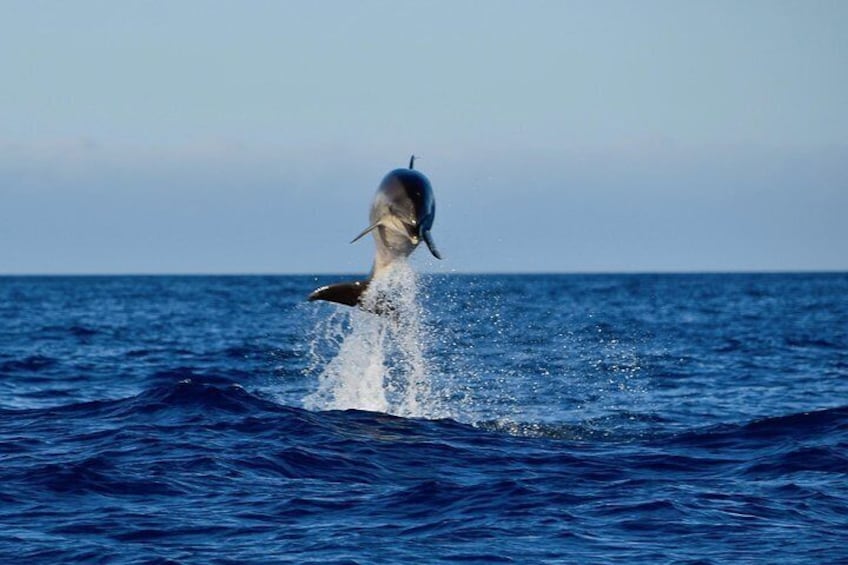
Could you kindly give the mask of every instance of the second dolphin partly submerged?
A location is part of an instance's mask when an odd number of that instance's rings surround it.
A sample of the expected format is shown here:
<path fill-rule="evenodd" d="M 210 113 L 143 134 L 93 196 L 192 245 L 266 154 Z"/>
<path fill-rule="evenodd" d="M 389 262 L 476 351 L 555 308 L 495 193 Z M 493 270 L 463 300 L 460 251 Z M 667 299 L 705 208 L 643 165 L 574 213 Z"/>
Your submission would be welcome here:
<path fill-rule="evenodd" d="M 374 233 L 376 252 L 373 266 L 368 279 L 341 283 L 320 287 L 309 295 L 309 300 L 323 300 L 353 306 L 360 304 L 361 298 L 371 280 L 387 269 L 394 261 L 408 257 L 416 248 L 421 241 L 425 242 L 433 255 L 441 259 L 430 232 L 435 216 L 435 201 L 429 180 L 422 174 L 414 169 L 415 156 L 411 156 L 408 169 L 395 169 L 386 175 L 379 186 L 370 211 L 370 225 L 351 242 L 356 241 L 368 233 Z"/>

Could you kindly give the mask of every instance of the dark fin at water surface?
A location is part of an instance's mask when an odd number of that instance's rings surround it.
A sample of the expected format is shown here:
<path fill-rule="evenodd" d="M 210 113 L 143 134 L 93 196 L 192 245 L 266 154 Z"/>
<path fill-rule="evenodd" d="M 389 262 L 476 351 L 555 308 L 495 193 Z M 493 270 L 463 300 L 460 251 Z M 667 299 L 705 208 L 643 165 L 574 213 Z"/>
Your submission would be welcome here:
<path fill-rule="evenodd" d="M 308 297 L 309 301 L 322 300 L 350 306 L 354 306 L 358 305 L 362 294 L 368 289 L 368 280 L 366 280 L 334 284 L 321 287 L 312 292 Z"/>

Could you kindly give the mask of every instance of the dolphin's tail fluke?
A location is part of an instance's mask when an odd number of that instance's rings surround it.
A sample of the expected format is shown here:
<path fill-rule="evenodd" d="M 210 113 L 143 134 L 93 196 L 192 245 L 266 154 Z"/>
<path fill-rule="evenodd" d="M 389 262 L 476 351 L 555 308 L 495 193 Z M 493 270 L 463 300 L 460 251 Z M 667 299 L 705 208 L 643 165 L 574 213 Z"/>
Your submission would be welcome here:
<path fill-rule="evenodd" d="M 362 294 L 367 290 L 369 281 L 367 280 L 361 280 L 324 286 L 317 289 L 308 296 L 309 301 L 322 300 L 350 306 L 355 306 L 359 304 Z"/>

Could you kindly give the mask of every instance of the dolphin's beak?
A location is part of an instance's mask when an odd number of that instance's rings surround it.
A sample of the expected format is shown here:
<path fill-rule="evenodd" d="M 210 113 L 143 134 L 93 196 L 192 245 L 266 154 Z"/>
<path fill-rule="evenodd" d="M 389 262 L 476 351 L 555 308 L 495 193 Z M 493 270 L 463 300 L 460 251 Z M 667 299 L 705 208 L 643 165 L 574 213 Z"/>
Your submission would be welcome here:
<path fill-rule="evenodd" d="M 425 242 L 432 255 L 438 259 L 442 259 L 441 255 L 436 247 L 435 243 L 429 230 L 424 230 L 421 235 Z"/>

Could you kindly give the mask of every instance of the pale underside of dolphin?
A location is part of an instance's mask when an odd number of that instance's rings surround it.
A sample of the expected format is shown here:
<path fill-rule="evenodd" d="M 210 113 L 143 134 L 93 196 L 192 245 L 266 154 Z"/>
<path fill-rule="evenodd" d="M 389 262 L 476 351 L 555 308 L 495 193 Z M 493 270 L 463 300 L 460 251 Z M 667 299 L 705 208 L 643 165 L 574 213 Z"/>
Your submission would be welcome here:
<path fill-rule="evenodd" d="M 362 280 L 339 283 L 318 288 L 309 295 L 309 301 L 323 300 L 351 306 L 361 305 L 361 299 L 371 280 L 378 277 L 396 261 L 406 259 L 423 240 L 435 258 L 441 258 L 430 233 L 435 215 L 435 201 L 429 180 L 423 174 L 413 169 L 415 156 L 411 156 L 408 169 L 396 169 L 388 173 L 380 183 L 371 207 L 369 218 L 370 225 L 350 242 L 355 242 L 367 234 L 373 234 L 376 247 L 375 259 L 369 276 Z"/>

